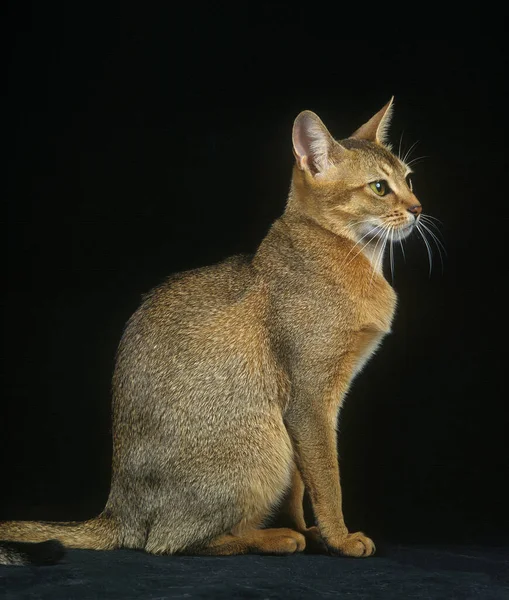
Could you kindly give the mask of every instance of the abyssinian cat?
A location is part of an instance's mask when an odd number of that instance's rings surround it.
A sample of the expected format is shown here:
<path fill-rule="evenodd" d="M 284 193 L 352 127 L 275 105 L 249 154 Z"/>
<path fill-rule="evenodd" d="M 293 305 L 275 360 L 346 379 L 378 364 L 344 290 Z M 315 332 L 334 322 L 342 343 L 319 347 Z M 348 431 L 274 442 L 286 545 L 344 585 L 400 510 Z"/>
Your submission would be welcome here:
<path fill-rule="evenodd" d="M 175 275 L 149 293 L 127 324 L 119 348 L 113 382 L 113 470 L 110 496 L 102 515 L 84 523 L 3 522 L 0 526 L 0 537 L 7 540 L 39 542 L 53 538 L 70 547 L 95 549 L 136 548 L 159 554 L 229 555 L 247 553 L 288 554 L 303 550 L 307 542 L 338 555 L 364 557 L 374 554 L 374 542 L 361 532 L 349 533 L 343 517 L 337 449 L 336 423 L 341 402 L 354 378 L 390 330 L 396 304 L 395 293 L 382 274 L 382 255 L 387 241 L 403 240 L 418 226 L 421 210 L 408 177 L 411 169 L 387 146 L 387 132 L 392 109 L 392 100 L 346 140 L 335 141 L 317 115 L 307 110 L 298 115 L 293 126 L 293 149 L 296 160 L 284 215 L 275 221 L 253 257 L 235 256 L 219 264 Z M 302 503 L 305 488 L 309 493 L 317 526 L 306 527 Z M 288 528 L 262 528 L 277 509 L 284 513 Z"/>

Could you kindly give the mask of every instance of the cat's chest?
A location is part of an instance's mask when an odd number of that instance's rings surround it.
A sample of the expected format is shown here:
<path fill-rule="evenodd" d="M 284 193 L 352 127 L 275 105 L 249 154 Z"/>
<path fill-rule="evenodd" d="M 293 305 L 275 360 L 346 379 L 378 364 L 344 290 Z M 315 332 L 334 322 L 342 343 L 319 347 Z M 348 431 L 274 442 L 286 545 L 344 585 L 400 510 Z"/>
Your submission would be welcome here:
<path fill-rule="evenodd" d="M 370 358 L 376 351 L 384 338 L 390 331 L 396 308 L 396 295 L 393 289 L 384 279 L 378 282 L 377 289 L 367 293 L 347 296 L 336 308 L 335 329 L 334 341 L 330 349 L 336 356 L 349 357 L 348 361 L 351 365 L 351 376 L 353 377 L 361 371 Z"/>
<path fill-rule="evenodd" d="M 290 349 L 294 349 L 297 355 L 312 355 L 319 362 L 327 363 L 336 361 L 338 356 L 370 355 L 386 334 L 390 332 L 396 305 L 396 295 L 388 283 L 380 278 L 380 281 L 374 281 L 372 287 L 366 291 L 352 290 L 352 286 L 338 285 L 333 281 L 323 282 L 318 286 L 311 280 L 301 279 L 299 286 L 293 287 L 291 294 L 278 295 L 278 306 L 277 319 L 271 322 L 276 326 L 271 332 L 277 331 L 279 339 Z"/>
<path fill-rule="evenodd" d="M 349 301 L 350 308 L 354 322 L 359 330 L 367 330 L 376 331 L 383 335 L 390 332 L 396 308 L 397 298 L 393 289 L 384 279 L 380 278 L 375 289 L 372 290 L 362 291 L 350 296 Z"/>
<path fill-rule="evenodd" d="M 364 337 L 371 335 L 375 338 L 381 337 L 390 332 L 396 308 L 397 298 L 393 289 L 383 277 L 379 276 L 369 281 L 368 285 L 361 286 L 342 281 L 336 286 L 331 286 L 330 292 L 327 296 L 328 300 L 327 305 L 323 307 L 323 316 L 335 330 L 347 332 L 359 332 Z"/>

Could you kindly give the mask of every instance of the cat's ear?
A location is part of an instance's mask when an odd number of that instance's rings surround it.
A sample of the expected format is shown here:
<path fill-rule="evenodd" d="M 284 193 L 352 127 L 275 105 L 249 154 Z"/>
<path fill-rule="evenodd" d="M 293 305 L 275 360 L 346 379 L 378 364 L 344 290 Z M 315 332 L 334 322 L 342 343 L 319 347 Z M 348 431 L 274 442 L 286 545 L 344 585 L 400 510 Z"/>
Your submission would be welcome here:
<path fill-rule="evenodd" d="M 294 153 L 299 169 L 309 171 L 314 177 L 323 173 L 332 165 L 331 155 L 333 147 L 337 144 L 319 117 L 311 111 L 306 110 L 300 113 L 296 118 L 294 123 L 292 137 Z"/>
<path fill-rule="evenodd" d="M 388 131 L 393 111 L 394 101 L 394 97 L 392 97 L 389 102 L 368 121 L 358 129 L 350 136 L 351 138 L 367 140 L 372 142 L 386 145 L 388 142 Z"/>

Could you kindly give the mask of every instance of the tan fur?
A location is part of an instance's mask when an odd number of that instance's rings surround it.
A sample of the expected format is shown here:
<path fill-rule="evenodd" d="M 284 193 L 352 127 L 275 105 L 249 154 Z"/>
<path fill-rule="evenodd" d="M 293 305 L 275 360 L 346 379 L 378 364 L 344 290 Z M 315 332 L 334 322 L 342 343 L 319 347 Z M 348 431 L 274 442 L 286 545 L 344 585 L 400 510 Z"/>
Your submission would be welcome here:
<path fill-rule="evenodd" d="M 69 548 L 79 548 L 101 550 L 117 548 L 115 527 L 112 521 L 98 517 L 84 522 L 69 522 L 61 523 L 47 522 L 13 521 L 0 524 L 0 533 L 3 539 L 12 541 L 41 542 L 51 539 L 57 539 Z"/>
<path fill-rule="evenodd" d="M 336 143 L 315 114 L 305 110 L 296 119 L 292 138 L 296 161 L 286 210 L 267 233 L 254 258 L 236 256 L 218 265 L 176 275 L 150 293 L 127 324 L 119 349 L 113 383 L 113 425 L 114 449 L 112 487 L 106 507 L 100 518 L 84 524 L 50 526 L 31 523 L 1 523 L 0 537 L 13 540 L 60 539 L 65 545 L 86 548 L 133 547 L 157 553 L 229 554 L 251 552 L 289 553 L 303 549 L 305 541 L 326 545 L 330 552 L 353 556 L 368 556 L 374 552 L 374 543 L 361 533 L 349 534 L 342 513 L 336 430 L 338 411 L 351 382 L 391 328 L 397 296 L 383 276 L 380 257 L 381 227 L 391 227 L 396 236 L 408 236 L 415 220 L 408 210 L 420 206 L 404 179 L 409 169 L 384 146 L 392 101 L 350 138 Z M 293 530 L 259 528 L 281 506 Z M 302 508 L 304 485 L 309 493 L 318 525 L 307 529 Z M 387 180 L 394 193 L 379 198 L 367 185 L 377 179 Z"/>

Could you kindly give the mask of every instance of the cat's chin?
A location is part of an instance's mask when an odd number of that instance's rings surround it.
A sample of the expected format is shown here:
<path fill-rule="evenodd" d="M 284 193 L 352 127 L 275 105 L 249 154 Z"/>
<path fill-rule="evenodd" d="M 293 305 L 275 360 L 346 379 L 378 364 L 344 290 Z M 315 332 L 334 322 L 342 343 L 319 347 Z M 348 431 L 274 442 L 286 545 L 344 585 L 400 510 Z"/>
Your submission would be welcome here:
<path fill-rule="evenodd" d="M 385 226 L 374 226 L 376 227 L 370 226 L 368 229 L 361 231 L 360 238 L 367 240 L 370 236 L 371 240 L 387 239 L 388 230 Z M 416 225 L 416 221 L 408 223 L 397 228 L 392 229 L 392 241 L 400 241 L 411 235 Z"/>
<path fill-rule="evenodd" d="M 415 221 L 411 223 L 410 223 L 399 228 L 395 231 L 394 238 L 396 241 L 404 239 L 410 235 L 411 235 L 414 230 L 416 226 L 416 222 Z"/>

